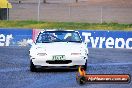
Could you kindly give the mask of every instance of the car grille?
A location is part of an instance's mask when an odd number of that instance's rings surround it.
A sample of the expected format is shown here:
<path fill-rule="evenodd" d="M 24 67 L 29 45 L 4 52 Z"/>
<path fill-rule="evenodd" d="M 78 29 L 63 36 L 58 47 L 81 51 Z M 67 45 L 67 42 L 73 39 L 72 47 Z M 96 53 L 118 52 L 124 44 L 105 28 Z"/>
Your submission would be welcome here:
<path fill-rule="evenodd" d="M 46 63 L 51 64 L 68 64 L 72 62 L 71 60 L 49 60 L 47 61 L 46 62 Z"/>

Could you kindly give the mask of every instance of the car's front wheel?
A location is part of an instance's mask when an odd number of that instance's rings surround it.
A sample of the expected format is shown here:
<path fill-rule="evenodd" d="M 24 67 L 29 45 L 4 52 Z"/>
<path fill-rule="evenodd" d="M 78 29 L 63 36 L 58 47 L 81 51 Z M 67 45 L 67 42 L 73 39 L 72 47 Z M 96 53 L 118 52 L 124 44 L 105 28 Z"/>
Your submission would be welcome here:
<path fill-rule="evenodd" d="M 77 82 L 78 83 L 81 85 L 86 83 L 86 78 L 83 76 L 78 76 L 77 80 L 76 78 Z"/>
<path fill-rule="evenodd" d="M 85 69 L 83 70 L 87 70 L 87 59 L 85 65 L 81 66 Z"/>
<path fill-rule="evenodd" d="M 32 72 L 36 72 L 36 68 L 31 59 L 30 64 L 30 71 Z"/>

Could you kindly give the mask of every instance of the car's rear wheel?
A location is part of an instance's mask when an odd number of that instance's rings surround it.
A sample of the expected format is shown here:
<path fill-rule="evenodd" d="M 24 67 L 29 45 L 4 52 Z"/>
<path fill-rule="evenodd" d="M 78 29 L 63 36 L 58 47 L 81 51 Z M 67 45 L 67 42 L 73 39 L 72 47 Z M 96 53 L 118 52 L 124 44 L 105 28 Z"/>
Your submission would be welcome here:
<path fill-rule="evenodd" d="M 36 68 L 31 59 L 30 64 L 30 71 L 32 72 L 36 72 L 37 69 Z"/>

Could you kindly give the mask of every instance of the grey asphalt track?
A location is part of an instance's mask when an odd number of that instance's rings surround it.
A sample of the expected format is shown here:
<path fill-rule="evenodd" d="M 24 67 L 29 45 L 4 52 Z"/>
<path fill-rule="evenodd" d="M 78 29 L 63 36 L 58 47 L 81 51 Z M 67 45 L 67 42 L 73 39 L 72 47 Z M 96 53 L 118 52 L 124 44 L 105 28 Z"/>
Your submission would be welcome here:
<path fill-rule="evenodd" d="M 132 84 L 131 82 L 128 84 L 86 84 L 81 86 L 76 83 L 75 76 L 77 71 L 73 71 L 69 70 L 66 71 L 62 70 L 52 70 L 44 72 L 45 71 L 35 72 L 30 72 L 29 67 L 29 63 L 28 52 L 29 48 L 27 47 L 0 47 L 0 88 L 132 88 Z M 132 75 L 132 50 L 124 49 L 89 49 L 90 54 L 89 55 L 88 66 L 87 73 L 92 74 L 128 74 Z"/>

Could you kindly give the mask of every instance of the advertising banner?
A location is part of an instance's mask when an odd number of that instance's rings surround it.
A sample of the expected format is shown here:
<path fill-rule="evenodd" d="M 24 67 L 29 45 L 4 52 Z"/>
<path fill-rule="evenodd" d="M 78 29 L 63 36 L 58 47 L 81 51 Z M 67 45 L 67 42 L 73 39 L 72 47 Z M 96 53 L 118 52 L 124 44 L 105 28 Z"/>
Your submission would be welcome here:
<path fill-rule="evenodd" d="M 14 29 L 16 28 L 7 29 L 1 28 L 0 31 L 0 46 L 27 46 L 28 45 L 27 41 L 31 39 L 32 39 L 32 29 Z"/>
<path fill-rule="evenodd" d="M 93 48 L 124 48 L 131 49 L 132 47 L 132 31 L 101 31 L 85 30 L 79 30 L 80 33 L 82 37 L 82 40 L 88 43 L 88 47 Z"/>
<path fill-rule="evenodd" d="M 105 31 L 97 30 L 99 31 L 93 30 L 78 30 L 83 41 L 87 43 L 88 48 L 123 48 L 132 49 L 132 31 Z M 27 41 L 32 39 L 35 43 L 36 38 L 40 31 L 42 31 L 42 29 L 17 29 L 11 28 L 13 29 L 0 29 L 0 46 L 25 46 L 29 45 Z"/>

